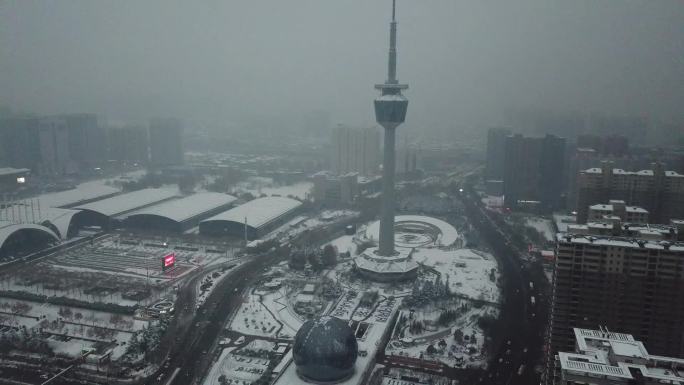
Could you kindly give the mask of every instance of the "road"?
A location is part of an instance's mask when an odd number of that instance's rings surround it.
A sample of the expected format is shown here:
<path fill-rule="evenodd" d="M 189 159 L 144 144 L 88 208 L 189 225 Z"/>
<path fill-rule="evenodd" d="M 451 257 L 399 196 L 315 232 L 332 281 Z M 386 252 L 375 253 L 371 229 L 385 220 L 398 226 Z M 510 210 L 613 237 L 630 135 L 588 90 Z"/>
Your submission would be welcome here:
<path fill-rule="evenodd" d="M 483 207 L 476 193 L 471 188 L 466 188 L 458 195 L 463 203 L 470 222 L 476 228 L 491 247 L 493 253 L 500 262 L 503 272 L 503 293 L 504 299 L 499 319 L 494 325 L 490 333 L 496 351 L 485 377 L 481 379 L 481 383 L 494 384 L 539 384 L 541 374 L 535 370 L 543 361 L 544 332 L 547 324 L 548 306 L 547 298 L 548 284 L 544 276 L 541 264 L 529 264 L 521 258 L 520 245 L 516 245 L 510 234 L 510 229 L 503 228 L 494 220 Z"/>
<path fill-rule="evenodd" d="M 279 256 L 277 252 L 272 251 L 256 256 L 238 267 L 225 279 L 221 280 L 202 306 L 195 312 L 194 306 L 186 311 L 195 314 L 194 322 L 182 340 L 176 342 L 165 364 L 166 369 L 159 381 L 154 377 L 147 383 L 154 384 L 165 384 L 176 368 L 181 368 L 177 375 L 169 384 L 192 384 L 205 373 L 213 358 L 212 349 L 220 334 L 229 315 L 238 308 L 242 302 L 242 295 L 244 291 L 254 280 L 259 278 L 264 270 L 285 256 Z"/>

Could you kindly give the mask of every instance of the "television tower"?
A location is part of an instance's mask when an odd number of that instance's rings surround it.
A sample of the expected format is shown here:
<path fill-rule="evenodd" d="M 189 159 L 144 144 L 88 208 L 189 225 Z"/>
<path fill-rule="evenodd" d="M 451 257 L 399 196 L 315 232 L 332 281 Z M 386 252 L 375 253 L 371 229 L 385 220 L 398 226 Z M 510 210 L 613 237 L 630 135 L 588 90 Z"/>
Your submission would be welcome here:
<path fill-rule="evenodd" d="M 408 103 L 408 99 L 402 95 L 401 91 L 408 88 L 408 84 L 399 84 L 396 75 L 397 58 L 396 53 L 396 22 L 395 18 L 396 0 L 392 0 L 392 20 L 390 24 L 390 41 L 387 80 L 382 84 L 376 84 L 375 88 L 381 91 L 381 96 L 374 100 L 374 106 L 377 123 L 384 128 L 384 147 L 382 201 L 380 227 L 380 234 L 378 254 L 382 256 L 394 256 L 394 230 L 395 188 L 394 184 L 395 168 L 395 130 L 405 119 Z"/>

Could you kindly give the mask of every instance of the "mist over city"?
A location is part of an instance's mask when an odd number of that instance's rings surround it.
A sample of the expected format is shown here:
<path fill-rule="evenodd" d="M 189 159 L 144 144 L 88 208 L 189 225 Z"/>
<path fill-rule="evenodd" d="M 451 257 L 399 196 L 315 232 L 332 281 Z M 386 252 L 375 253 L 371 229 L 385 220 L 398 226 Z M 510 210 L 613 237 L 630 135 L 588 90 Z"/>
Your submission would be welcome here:
<path fill-rule="evenodd" d="M 351 1 L 210 1 L 0 0 L 0 384 L 394 385 L 519 384 L 567 385 L 684 384 L 684 23 L 682 1 L 401 0 Z"/>

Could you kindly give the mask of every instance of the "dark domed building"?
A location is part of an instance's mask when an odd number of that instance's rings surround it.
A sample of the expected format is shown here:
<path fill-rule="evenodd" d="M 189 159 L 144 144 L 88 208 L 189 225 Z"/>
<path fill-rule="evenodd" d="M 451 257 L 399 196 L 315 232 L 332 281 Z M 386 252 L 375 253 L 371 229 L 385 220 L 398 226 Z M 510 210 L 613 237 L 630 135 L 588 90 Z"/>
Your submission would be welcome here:
<path fill-rule="evenodd" d="M 293 348 L 293 358 L 299 376 L 306 381 L 318 383 L 333 383 L 342 381 L 348 378 L 353 374 L 358 352 L 358 347 L 356 339 L 352 330 L 345 321 L 331 316 L 324 316 L 304 323 L 295 336 Z"/>

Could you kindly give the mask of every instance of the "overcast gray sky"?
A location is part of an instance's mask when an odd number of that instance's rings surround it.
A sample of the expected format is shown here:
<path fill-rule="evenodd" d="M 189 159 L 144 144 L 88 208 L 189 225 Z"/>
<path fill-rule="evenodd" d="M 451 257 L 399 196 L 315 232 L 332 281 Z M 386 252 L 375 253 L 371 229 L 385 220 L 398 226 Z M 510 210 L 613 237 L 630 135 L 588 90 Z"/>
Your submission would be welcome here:
<path fill-rule="evenodd" d="M 44 113 L 69 112 L 95 112 L 112 119 L 142 119 L 158 115 L 171 115 L 202 122 L 238 121 L 247 115 L 304 113 L 316 109 L 329 110 L 335 123 L 372 124 L 373 84 L 385 79 L 390 0 L 285 0 L 169 1 L 19 0 L 0 2 L 0 103 L 20 110 Z M 670 119 L 684 117 L 684 0 L 500 0 L 399 0 L 399 78 L 412 87 L 405 93 L 410 100 L 407 125 L 428 130 L 437 126 L 496 124 L 506 108 L 531 108 L 641 114 Z"/>

